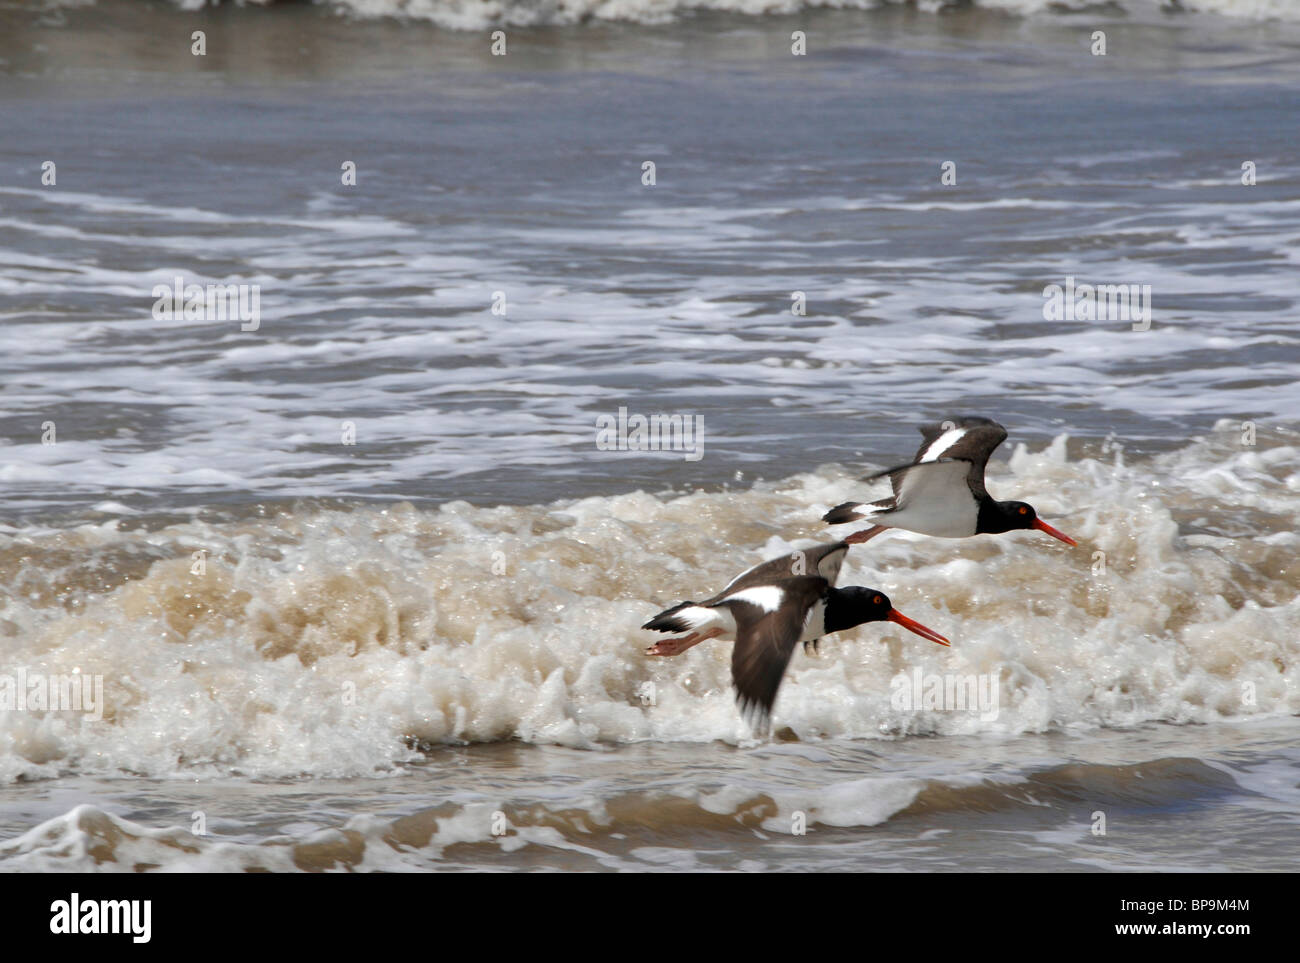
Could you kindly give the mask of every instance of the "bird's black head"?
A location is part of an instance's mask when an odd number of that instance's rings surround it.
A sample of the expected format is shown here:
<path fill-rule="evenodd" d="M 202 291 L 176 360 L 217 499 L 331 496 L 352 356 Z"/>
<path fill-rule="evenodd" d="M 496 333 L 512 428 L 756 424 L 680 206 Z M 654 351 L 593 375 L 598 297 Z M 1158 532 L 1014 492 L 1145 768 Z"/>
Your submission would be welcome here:
<path fill-rule="evenodd" d="M 1042 531 L 1072 546 L 1078 545 L 1073 539 L 1039 519 L 1033 506 L 1023 502 L 1015 501 L 994 502 L 989 500 L 981 505 L 977 522 L 977 533 L 997 534 L 1017 530 L 1033 529 Z"/>
<path fill-rule="evenodd" d="M 842 589 L 831 589 L 828 595 L 825 614 L 825 631 L 829 633 L 876 621 L 892 621 L 923 637 L 947 646 L 948 640 L 934 631 L 903 615 L 895 609 L 887 595 L 877 589 L 855 586 Z"/>
<path fill-rule="evenodd" d="M 828 598 L 825 616 L 826 632 L 835 632 L 869 622 L 887 620 L 893 608 L 888 596 L 876 589 L 856 586 L 839 589 L 833 589 Z"/>
<path fill-rule="evenodd" d="M 1017 501 L 989 502 L 982 507 L 978 521 L 978 530 L 983 533 L 995 534 L 1010 531 L 1032 528 L 1037 518 L 1036 510 L 1029 504 Z"/>

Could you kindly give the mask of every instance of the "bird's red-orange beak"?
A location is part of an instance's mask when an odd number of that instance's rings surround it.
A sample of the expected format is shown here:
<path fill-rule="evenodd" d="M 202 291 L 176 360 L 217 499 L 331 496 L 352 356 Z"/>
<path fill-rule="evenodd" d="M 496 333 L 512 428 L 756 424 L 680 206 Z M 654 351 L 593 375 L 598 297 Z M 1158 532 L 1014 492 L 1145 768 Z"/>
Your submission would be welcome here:
<path fill-rule="evenodd" d="M 945 646 L 950 645 L 949 640 L 925 626 L 907 617 L 895 609 L 891 609 L 887 616 L 888 620 L 894 622 L 923 637 Z"/>
<path fill-rule="evenodd" d="M 1033 528 L 1044 532 L 1055 538 L 1064 542 L 1069 545 L 1077 547 L 1077 543 L 1075 540 L 1039 519 L 1034 519 Z"/>

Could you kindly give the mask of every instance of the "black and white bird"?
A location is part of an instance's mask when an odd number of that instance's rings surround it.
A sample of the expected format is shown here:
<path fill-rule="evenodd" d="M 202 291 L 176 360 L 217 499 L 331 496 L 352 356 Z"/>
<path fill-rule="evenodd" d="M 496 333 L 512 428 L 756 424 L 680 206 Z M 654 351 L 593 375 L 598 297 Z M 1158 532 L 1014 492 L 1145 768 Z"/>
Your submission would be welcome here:
<path fill-rule="evenodd" d="M 866 477 L 867 481 L 889 476 L 894 495 L 871 503 L 846 502 L 830 510 L 822 519 L 831 525 L 866 519 L 874 525 L 845 537 L 845 544 L 863 543 L 891 527 L 933 536 L 957 538 L 1027 529 L 1040 530 L 1074 547 L 1077 542 L 1040 519 L 1032 505 L 1017 501 L 994 501 L 985 489 L 984 474 L 989 456 L 1008 435 L 1002 426 L 988 418 L 968 417 L 919 428 L 924 440 L 913 462 Z"/>
<path fill-rule="evenodd" d="M 942 645 L 950 644 L 946 638 L 895 610 L 885 593 L 866 587 L 835 588 L 827 578 L 817 575 L 748 579 L 743 585 L 735 586 L 757 572 L 758 566 L 736 579 L 727 589 L 705 602 L 682 602 L 647 621 L 643 629 L 689 634 L 649 646 L 646 655 L 676 655 L 699 642 L 714 638 L 735 640 L 732 656 L 732 675 L 742 713 L 756 723 L 768 718 L 796 643 L 811 643 L 825 635 L 875 621 L 891 621 Z M 836 574 L 847 547 L 837 543 L 822 559 L 839 556 L 832 564 Z M 789 559 L 783 558 L 773 561 L 785 566 Z"/>
<path fill-rule="evenodd" d="M 832 586 L 836 584 L 846 554 L 850 546 L 846 542 L 840 541 L 818 545 L 759 563 L 736 577 L 720 592 L 702 602 L 686 602 L 666 611 L 655 618 L 668 615 L 685 606 L 711 606 L 745 588 L 764 585 L 785 579 L 814 574 L 823 578 Z M 647 648 L 646 655 L 676 656 L 709 637 L 693 632 L 688 636 L 660 641 Z M 806 652 L 817 648 L 818 639 L 814 638 L 804 642 Z"/>

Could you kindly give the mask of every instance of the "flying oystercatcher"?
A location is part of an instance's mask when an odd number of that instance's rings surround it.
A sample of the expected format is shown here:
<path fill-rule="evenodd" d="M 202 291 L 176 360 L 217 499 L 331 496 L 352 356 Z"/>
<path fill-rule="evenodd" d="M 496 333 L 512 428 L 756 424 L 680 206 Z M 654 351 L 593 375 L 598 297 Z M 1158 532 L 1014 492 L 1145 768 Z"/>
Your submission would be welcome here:
<path fill-rule="evenodd" d="M 947 646 L 948 639 L 896 611 L 883 591 L 862 587 L 835 588 L 827 578 L 817 575 L 770 578 L 757 573 L 774 562 L 780 567 L 791 564 L 783 557 L 746 572 L 719 594 L 704 602 L 683 602 L 650 619 L 642 628 L 664 632 L 686 632 L 686 637 L 662 641 L 647 648 L 646 655 L 676 655 L 699 642 L 712 638 L 733 639 L 732 675 L 742 713 L 756 723 L 767 718 L 796 643 L 814 643 L 824 635 L 875 621 L 892 621 L 925 638 Z M 836 575 L 848 547 L 842 543 L 818 547 L 825 550 L 821 560 L 832 567 Z"/>
<path fill-rule="evenodd" d="M 1038 518 L 1035 508 L 1021 501 L 994 501 L 985 489 L 984 474 L 989 456 L 1007 436 L 1005 428 L 988 418 L 968 417 L 920 428 L 924 440 L 913 463 L 868 476 L 867 481 L 889 476 L 894 496 L 870 503 L 847 502 L 830 510 L 822 519 L 831 525 L 866 519 L 874 525 L 845 537 L 846 544 L 863 543 L 891 527 L 933 536 L 955 538 L 1025 529 L 1038 529 L 1074 547 L 1077 542 Z"/>
<path fill-rule="evenodd" d="M 815 546 L 762 562 L 737 576 L 720 592 L 702 602 L 685 602 L 660 614 L 656 619 L 669 615 L 686 606 L 709 607 L 746 588 L 758 587 L 789 578 L 816 574 L 834 587 L 850 544 L 840 541 Z M 684 637 L 664 640 L 648 647 L 645 654 L 657 656 L 676 656 L 707 638 L 715 637 L 693 632 Z M 805 651 L 816 650 L 819 639 L 805 641 Z M 644 628 L 652 628 L 648 623 Z"/>

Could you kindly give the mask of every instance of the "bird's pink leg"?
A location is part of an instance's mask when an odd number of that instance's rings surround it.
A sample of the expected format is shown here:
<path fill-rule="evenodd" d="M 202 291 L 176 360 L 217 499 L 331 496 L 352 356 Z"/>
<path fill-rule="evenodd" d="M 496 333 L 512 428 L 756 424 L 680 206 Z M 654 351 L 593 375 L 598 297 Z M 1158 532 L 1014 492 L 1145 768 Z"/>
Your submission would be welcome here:
<path fill-rule="evenodd" d="M 846 543 L 853 544 L 859 544 L 865 542 L 887 530 L 888 526 L 881 526 L 877 525 L 870 528 L 858 531 L 847 536 L 843 539 Z"/>
<path fill-rule="evenodd" d="M 648 647 L 644 653 L 649 656 L 676 656 L 697 644 L 722 634 L 722 630 L 716 628 L 704 633 L 692 633 L 688 636 L 663 640 Z"/>

